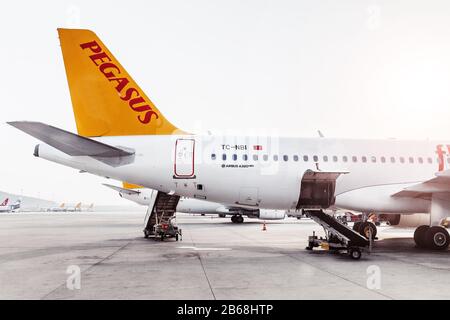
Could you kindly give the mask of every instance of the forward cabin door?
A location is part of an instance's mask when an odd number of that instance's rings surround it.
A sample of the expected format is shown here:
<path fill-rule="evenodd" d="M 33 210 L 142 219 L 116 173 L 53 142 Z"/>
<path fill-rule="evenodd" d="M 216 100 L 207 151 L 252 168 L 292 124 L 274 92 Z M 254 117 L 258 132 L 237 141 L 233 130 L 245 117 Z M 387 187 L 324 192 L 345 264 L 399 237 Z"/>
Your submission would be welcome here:
<path fill-rule="evenodd" d="M 194 161 L 195 143 L 195 139 L 177 139 L 175 146 L 175 151 L 174 174 L 174 178 L 181 179 L 188 179 L 195 178 L 195 166 Z"/>
<path fill-rule="evenodd" d="M 333 205 L 335 201 L 335 187 L 337 178 L 342 174 L 348 173 L 348 171 L 328 171 L 330 172 L 315 170 L 307 170 L 304 174 L 301 183 L 301 187 L 300 194 L 296 209 L 326 209 Z"/>

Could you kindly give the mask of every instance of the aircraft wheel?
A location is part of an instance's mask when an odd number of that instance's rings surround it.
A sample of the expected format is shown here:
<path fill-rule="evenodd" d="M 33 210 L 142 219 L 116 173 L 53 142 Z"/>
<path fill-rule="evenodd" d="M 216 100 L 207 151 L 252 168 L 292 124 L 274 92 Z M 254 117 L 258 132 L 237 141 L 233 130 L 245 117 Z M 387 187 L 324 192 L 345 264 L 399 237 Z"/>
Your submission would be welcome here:
<path fill-rule="evenodd" d="M 421 226 L 417 227 L 414 233 L 414 240 L 418 248 L 425 248 L 427 247 L 426 236 L 425 238 L 427 231 L 431 228 L 427 225 L 423 225 Z"/>
<path fill-rule="evenodd" d="M 360 249 L 358 248 L 349 248 L 349 252 L 348 252 L 350 257 L 354 260 L 359 260 L 361 258 L 362 254 Z"/>
<path fill-rule="evenodd" d="M 144 231 L 144 237 L 147 238 L 149 237 L 149 234 L 148 230 L 144 230 L 143 233 Z"/>
<path fill-rule="evenodd" d="M 244 218 L 242 216 L 238 216 L 236 220 L 238 224 L 239 223 L 243 223 L 244 222 Z"/>
<path fill-rule="evenodd" d="M 438 250 L 444 250 L 448 248 L 450 241 L 450 236 L 447 230 L 444 228 L 440 226 L 433 226 L 428 229 L 425 235 L 426 242 L 431 249 Z"/>
<path fill-rule="evenodd" d="M 236 219 L 237 217 L 238 216 L 233 216 L 232 215 L 231 220 L 233 223 L 237 223 Z"/>
<path fill-rule="evenodd" d="M 375 239 L 377 232 L 377 227 L 371 222 L 362 222 L 359 227 L 359 228 L 358 232 L 365 237 L 368 238 L 371 231 L 372 239 Z"/>

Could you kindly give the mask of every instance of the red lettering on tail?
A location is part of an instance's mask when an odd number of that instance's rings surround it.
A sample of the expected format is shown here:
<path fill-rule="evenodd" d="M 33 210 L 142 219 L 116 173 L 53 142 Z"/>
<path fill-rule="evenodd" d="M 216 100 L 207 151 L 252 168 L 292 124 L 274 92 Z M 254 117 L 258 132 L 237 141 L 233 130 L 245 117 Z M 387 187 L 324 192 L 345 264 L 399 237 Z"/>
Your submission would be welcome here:
<path fill-rule="evenodd" d="M 89 48 L 92 52 L 97 53 L 101 52 L 102 50 L 102 49 L 98 44 L 96 41 L 92 41 L 87 43 L 81 44 L 80 45 L 80 46 L 83 50 Z"/>
<path fill-rule="evenodd" d="M 148 104 L 137 89 L 133 87 L 126 88 L 130 81 L 129 79 L 116 77 L 122 72 L 118 66 L 111 62 L 111 58 L 107 55 L 96 41 L 92 41 L 85 43 L 79 45 L 84 50 L 89 49 L 93 54 L 89 55 L 89 57 L 102 74 L 114 85 L 116 90 L 119 94 L 119 98 L 128 102 L 130 108 L 135 112 L 140 114 L 136 117 L 143 125 L 151 122 L 152 118 L 157 119 L 160 117 Z M 126 91 L 122 94 L 123 89 Z M 138 106 L 135 104 L 141 104 Z"/>

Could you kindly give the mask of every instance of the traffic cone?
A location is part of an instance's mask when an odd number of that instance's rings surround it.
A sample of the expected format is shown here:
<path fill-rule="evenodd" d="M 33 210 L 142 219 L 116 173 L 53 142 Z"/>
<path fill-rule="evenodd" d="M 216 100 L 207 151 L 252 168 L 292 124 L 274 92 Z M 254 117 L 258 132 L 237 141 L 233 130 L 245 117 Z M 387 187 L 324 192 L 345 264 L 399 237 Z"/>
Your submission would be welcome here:
<path fill-rule="evenodd" d="M 265 220 L 263 223 L 262 231 L 266 231 L 267 230 Z"/>

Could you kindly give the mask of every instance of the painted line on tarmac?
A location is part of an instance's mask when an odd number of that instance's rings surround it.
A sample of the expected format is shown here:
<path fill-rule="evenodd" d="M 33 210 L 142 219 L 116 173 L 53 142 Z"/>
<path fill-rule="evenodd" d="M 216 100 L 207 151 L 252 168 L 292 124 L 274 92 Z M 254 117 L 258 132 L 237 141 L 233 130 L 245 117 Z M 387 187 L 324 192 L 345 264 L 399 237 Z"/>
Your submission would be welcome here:
<path fill-rule="evenodd" d="M 176 248 L 183 249 L 188 249 L 196 251 L 229 251 L 233 249 L 231 248 L 210 248 L 206 247 L 202 248 L 191 246 L 181 246 Z"/>

